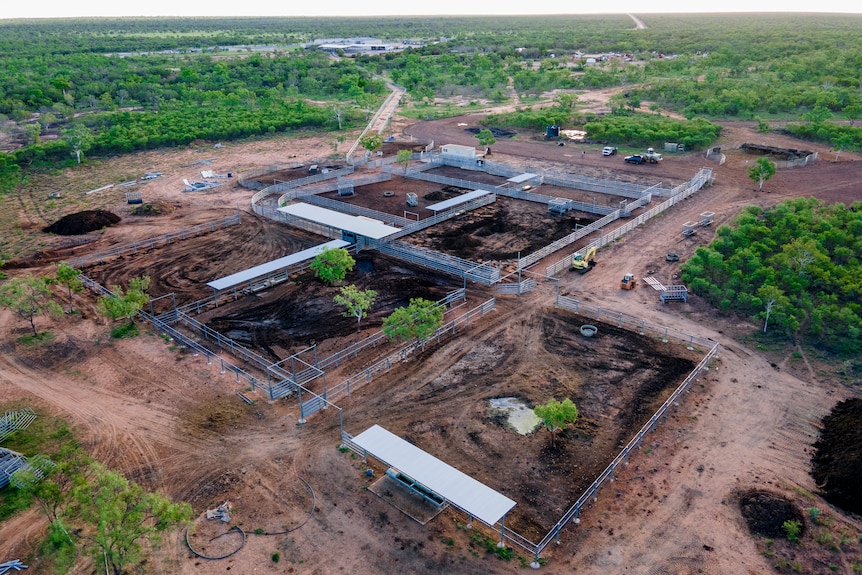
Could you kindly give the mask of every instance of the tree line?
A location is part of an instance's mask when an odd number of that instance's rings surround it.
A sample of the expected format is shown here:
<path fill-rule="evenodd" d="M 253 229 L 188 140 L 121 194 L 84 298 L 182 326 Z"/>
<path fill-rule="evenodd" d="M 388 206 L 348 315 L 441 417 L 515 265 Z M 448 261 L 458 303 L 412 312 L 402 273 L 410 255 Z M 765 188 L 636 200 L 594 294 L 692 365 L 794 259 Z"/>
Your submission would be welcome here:
<path fill-rule="evenodd" d="M 723 226 L 718 229 L 716 239 L 708 246 L 698 248 L 692 258 L 682 266 L 682 278 L 691 290 L 722 310 L 742 313 L 762 321 L 765 331 L 808 342 L 838 355 L 847 356 L 862 353 L 862 259 L 862 202 L 855 202 L 848 207 L 842 204 L 827 205 L 813 197 L 785 201 L 768 211 L 752 205 L 744 209 L 733 226 Z"/>

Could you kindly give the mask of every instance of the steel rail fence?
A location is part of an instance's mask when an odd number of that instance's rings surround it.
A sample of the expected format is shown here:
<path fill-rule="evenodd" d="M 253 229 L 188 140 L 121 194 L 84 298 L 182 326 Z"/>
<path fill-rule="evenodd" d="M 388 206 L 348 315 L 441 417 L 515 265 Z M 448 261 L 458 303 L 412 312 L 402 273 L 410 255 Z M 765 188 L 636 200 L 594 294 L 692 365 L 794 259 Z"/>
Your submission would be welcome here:
<path fill-rule="evenodd" d="M 215 359 L 219 360 L 222 375 L 228 371 L 234 372 L 237 384 L 244 380 L 255 394 L 260 389 L 269 393 L 270 385 L 264 386 L 262 381 L 250 373 L 226 360 L 194 339 L 187 336 L 167 323 L 150 314 L 139 310 L 138 315 L 144 322 L 153 324 L 154 329 L 163 333 L 184 347 L 190 349 L 195 353 L 203 354 L 209 362 Z M 81 274 L 80 278 L 86 288 L 100 295 L 114 295 L 110 290 L 88 277 Z M 270 400 L 274 399 L 270 395 Z"/>
<path fill-rule="evenodd" d="M 413 341 L 367 368 L 347 378 L 338 384 L 327 389 L 326 393 L 321 396 L 322 400 L 331 401 L 340 397 L 349 395 L 363 384 L 370 382 L 374 374 L 390 370 L 392 366 L 402 362 L 424 350 L 427 345 L 440 342 L 449 336 L 453 335 L 458 327 L 467 326 L 472 322 L 496 309 L 496 298 L 491 298 L 454 319 L 447 322 L 426 339 Z M 301 405 L 301 413 L 304 418 L 316 412 L 315 406 L 322 405 L 318 398 L 314 398 L 308 402 Z"/>
<path fill-rule="evenodd" d="M 602 247 L 610 243 L 654 217 L 658 215 L 702 189 L 704 185 L 712 179 L 712 170 L 708 168 L 702 168 L 690 181 L 674 188 L 678 192 L 657 206 L 645 212 L 636 218 L 595 240 L 580 250 L 547 267 L 545 273 L 545 277 L 552 277 L 569 268 L 575 255 L 579 253 L 583 254 L 591 247 Z M 590 225 L 595 226 L 598 221 Z"/>
<path fill-rule="evenodd" d="M 373 348 L 383 341 L 388 341 L 388 337 L 381 330 L 324 358 L 320 359 L 317 363 L 317 367 L 324 369 L 333 365 L 337 367 L 343 362 L 351 357 L 356 358 L 359 352 L 370 347 Z M 434 303 L 438 307 L 450 307 L 457 301 L 466 301 L 466 291 L 463 287 L 450 292 L 443 298 Z"/>
<path fill-rule="evenodd" d="M 620 209 L 615 211 L 586 226 L 580 227 L 574 232 L 518 260 L 518 268 L 522 269 L 530 267 L 544 258 L 574 243 L 578 240 L 592 233 L 601 229 L 610 223 L 620 218 L 621 213 Z"/>
<path fill-rule="evenodd" d="M 301 199 L 303 202 L 325 208 L 342 213 L 366 217 L 381 221 L 385 224 L 397 226 L 403 228 L 416 222 L 403 217 L 353 204 L 328 198 L 316 196 L 306 196 Z"/>
<path fill-rule="evenodd" d="M 193 237 L 219 229 L 241 223 L 241 217 L 239 212 L 234 215 L 157 236 L 124 244 L 99 252 L 73 258 L 66 262 L 74 268 L 79 269 L 97 263 L 101 263 L 107 259 L 140 251 L 149 250 Z"/>
<path fill-rule="evenodd" d="M 426 268 L 432 269 L 478 283 L 492 285 L 499 281 L 500 273 L 498 269 L 454 256 L 395 240 L 396 241 L 367 243 L 367 247 Z"/>

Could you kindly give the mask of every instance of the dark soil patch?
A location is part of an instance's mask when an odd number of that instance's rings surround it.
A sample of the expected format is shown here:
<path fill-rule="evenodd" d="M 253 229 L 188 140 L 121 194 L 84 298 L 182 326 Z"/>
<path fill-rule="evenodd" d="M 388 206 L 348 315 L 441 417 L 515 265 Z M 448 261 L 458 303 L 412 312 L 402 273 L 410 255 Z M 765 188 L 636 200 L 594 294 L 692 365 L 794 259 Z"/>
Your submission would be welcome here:
<path fill-rule="evenodd" d="M 495 138 L 510 138 L 516 135 L 516 132 L 509 130 L 502 129 L 498 128 L 471 127 L 469 128 L 465 128 L 465 131 L 472 134 L 477 134 L 483 130 L 488 129 L 492 133 Z"/>
<path fill-rule="evenodd" d="M 803 535 L 805 527 L 803 514 L 794 503 L 774 493 L 758 490 L 751 490 L 741 494 L 739 501 L 741 512 L 752 534 L 772 539 L 785 538 L 787 534 L 783 527 L 785 521 L 798 521 L 800 525 L 799 537 Z"/>
<path fill-rule="evenodd" d="M 570 212 L 563 216 L 552 216 L 544 205 L 499 198 L 496 202 L 473 211 L 459 218 L 448 221 L 411 236 L 406 240 L 412 243 L 467 259 L 478 260 L 507 260 L 532 253 L 573 232 L 577 225 L 586 225 L 596 218 L 576 212 Z"/>
<path fill-rule="evenodd" d="M 333 338 L 354 334 L 357 330 L 356 318 L 343 316 L 344 308 L 333 303 L 333 297 L 338 294 L 339 287 L 326 285 L 313 277 L 313 272 L 306 272 L 287 283 L 261 294 L 218 309 L 218 315 L 213 314 L 206 324 L 217 331 L 274 359 L 283 359 L 301 348 Z M 364 329 L 381 327 L 384 318 L 397 308 L 408 305 L 411 298 L 423 298 L 436 301 L 460 286 L 448 277 L 409 267 L 405 264 L 382 256 L 363 252 L 357 259 L 357 268 L 347 276 L 341 285 L 356 285 L 360 290 L 373 289 L 378 293 L 375 303 L 360 326 Z"/>
<path fill-rule="evenodd" d="M 360 431 L 376 421 L 465 473 L 514 499 L 518 504 L 506 518 L 506 525 L 527 538 L 541 538 L 562 513 L 583 493 L 619 451 L 696 365 L 697 355 L 683 347 L 599 323 L 599 337 L 582 338 L 577 328 L 588 319 L 556 309 L 553 313 L 526 314 L 518 326 L 476 334 L 465 349 L 445 366 L 435 358 L 405 365 L 391 381 L 375 380 L 375 396 L 367 398 L 362 410 L 352 410 L 351 425 Z M 489 398 L 515 396 L 534 406 L 551 398 L 572 398 L 581 413 L 576 424 L 559 432 L 554 440 L 543 430 L 522 437 L 489 412 Z M 427 372 L 422 366 L 435 363 L 436 369 Z M 431 356 L 440 353 L 436 348 L 425 352 Z"/>
<path fill-rule="evenodd" d="M 831 413 L 822 419 L 822 427 L 819 438 L 814 445 L 811 474 L 822 490 L 826 500 L 847 511 L 862 515 L 862 490 L 859 485 L 862 474 L 862 399 L 854 398 L 836 404 Z"/>
<path fill-rule="evenodd" d="M 297 163 L 279 171 L 266 174 L 258 177 L 253 180 L 259 185 L 251 186 L 257 189 L 272 185 L 279 182 L 286 182 L 304 178 L 321 173 L 325 170 L 334 171 L 343 168 L 344 164 L 333 163 L 317 164 L 313 162 L 307 163 Z M 312 166 L 317 166 L 316 171 L 312 171 Z"/>
<path fill-rule="evenodd" d="M 200 437 L 210 434 L 226 433 L 236 428 L 245 421 L 249 413 L 248 406 L 231 396 L 218 397 L 210 401 L 199 404 L 193 409 L 186 413 L 185 427 L 192 435 Z"/>
<path fill-rule="evenodd" d="M 121 218 L 115 214 L 102 210 L 88 210 L 67 215 L 42 230 L 45 232 L 60 235 L 80 235 L 105 228 L 120 222 Z"/>

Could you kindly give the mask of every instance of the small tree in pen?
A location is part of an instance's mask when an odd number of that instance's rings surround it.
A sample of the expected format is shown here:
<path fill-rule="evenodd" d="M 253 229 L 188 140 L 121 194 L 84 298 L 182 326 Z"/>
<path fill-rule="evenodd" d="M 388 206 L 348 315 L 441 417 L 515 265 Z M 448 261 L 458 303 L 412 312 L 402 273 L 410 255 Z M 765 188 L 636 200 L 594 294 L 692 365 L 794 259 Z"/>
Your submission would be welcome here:
<path fill-rule="evenodd" d="M 130 279 L 128 290 L 124 292 L 120 286 L 111 286 L 112 294 L 103 296 L 98 303 L 98 310 L 100 314 L 114 321 L 126 318 L 127 324 L 113 331 L 114 337 L 122 337 L 126 335 L 135 335 L 132 318 L 137 314 L 150 299 L 146 291 L 149 287 L 150 279 L 148 275 Z"/>
<path fill-rule="evenodd" d="M 357 331 L 359 331 L 359 324 L 375 301 L 377 296 L 377 292 L 371 289 L 365 290 L 360 290 L 354 285 L 340 287 L 340 294 L 334 296 L 333 301 L 337 304 L 342 305 L 346 307 L 346 311 L 342 312 L 343 317 L 357 317 Z"/>
<path fill-rule="evenodd" d="M 323 282 L 331 285 L 340 282 L 345 278 L 347 273 L 353 270 L 355 266 L 355 261 L 348 251 L 342 248 L 324 248 L 314 259 L 308 266 L 315 272 L 315 276 Z"/>
<path fill-rule="evenodd" d="M 548 402 L 543 405 L 539 405 L 534 408 L 534 412 L 542 421 L 543 426 L 547 428 L 552 436 L 552 444 L 554 444 L 556 433 L 562 428 L 569 424 L 576 422 L 579 414 L 577 407 L 571 400 L 567 398 L 560 402 L 552 397 Z"/>
<path fill-rule="evenodd" d="M 408 168 L 412 159 L 412 151 L 405 149 L 403 150 L 399 150 L 396 155 L 396 162 L 403 167 L 403 175 L 405 175 Z"/>
<path fill-rule="evenodd" d="M 383 332 L 391 340 L 410 341 L 416 339 L 423 339 L 431 335 L 443 324 L 444 316 L 444 310 L 431 301 L 421 298 L 412 298 L 408 307 L 399 307 L 383 321 Z"/>

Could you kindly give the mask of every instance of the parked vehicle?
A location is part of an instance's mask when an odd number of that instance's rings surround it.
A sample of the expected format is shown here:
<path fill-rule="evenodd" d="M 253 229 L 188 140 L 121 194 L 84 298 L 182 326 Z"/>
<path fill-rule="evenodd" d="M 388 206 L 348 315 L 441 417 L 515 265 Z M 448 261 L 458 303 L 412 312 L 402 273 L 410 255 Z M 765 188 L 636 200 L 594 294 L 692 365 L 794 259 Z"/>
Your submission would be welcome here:
<path fill-rule="evenodd" d="M 642 164 L 646 161 L 642 155 L 631 155 L 625 157 L 624 160 L 626 163 L 637 164 Z"/>
<path fill-rule="evenodd" d="M 617 154 L 619 148 L 615 147 L 607 146 L 603 148 L 602 153 L 603 156 L 611 156 Z"/>
<path fill-rule="evenodd" d="M 679 260 L 680 258 L 678 254 L 674 253 L 671 252 L 666 255 L 666 260 L 672 262 L 680 261 Z"/>

